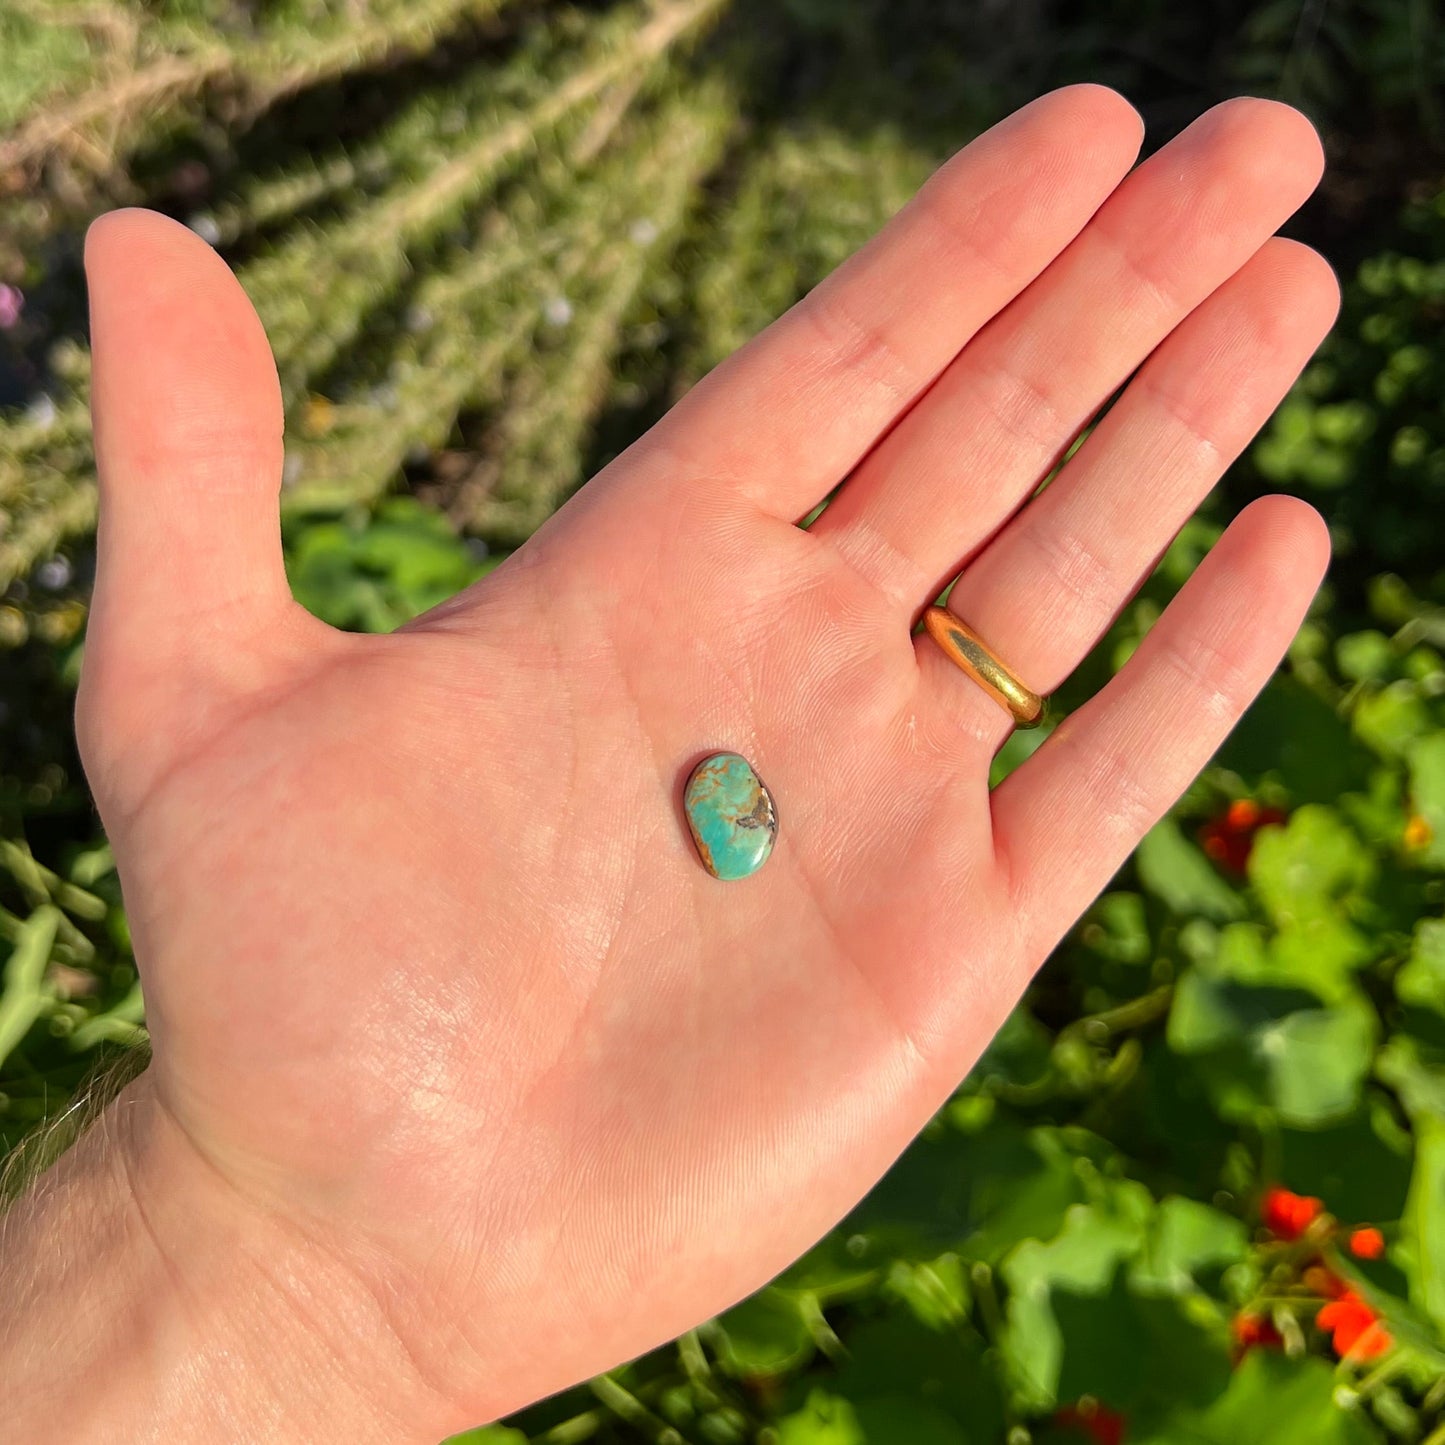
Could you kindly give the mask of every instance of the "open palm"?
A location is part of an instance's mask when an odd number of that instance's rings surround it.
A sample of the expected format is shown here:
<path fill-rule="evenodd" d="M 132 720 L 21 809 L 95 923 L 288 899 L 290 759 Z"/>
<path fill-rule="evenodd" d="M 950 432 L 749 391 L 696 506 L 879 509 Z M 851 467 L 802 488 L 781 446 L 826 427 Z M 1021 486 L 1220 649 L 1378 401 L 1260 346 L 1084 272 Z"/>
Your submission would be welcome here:
<path fill-rule="evenodd" d="M 1274 406 L 1334 317 L 1335 278 L 1312 251 L 1269 237 L 1319 179 L 1319 143 L 1298 113 L 1262 100 L 1227 103 L 1134 173 L 1140 123 L 1117 94 L 1085 85 L 1047 95 L 968 147 L 865 249 L 702 383 L 490 577 L 387 638 L 339 634 L 300 610 L 287 591 L 278 536 L 280 396 L 260 325 L 223 263 L 181 227 L 142 211 L 107 216 L 89 236 L 101 514 L 99 575 L 77 715 L 83 754 L 122 873 L 156 1053 L 132 1100 L 146 1107 L 141 1192 L 150 1227 L 183 1277 L 196 1218 L 255 1221 L 257 1265 L 282 1308 L 327 1338 L 348 1384 L 421 1439 L 507 1411 L 668 1339 L 759 1286 L 835 1222 L 873 1183 L 967 1071 L 1048 951 L 1208 758 L 1275 666 L 1317 586 L 1329 548 L 1320 518 L 1301 502 L 1270 497 L 1241 516 L 1119 676 L 990 795 L 987 770 L 1012 720 L 911 626 L 961 567 L 950 603 L 1041 693 L 1057 685 L 1101 634 L 1177 529 Z M 782 826 L 771 861 L 747 880 L 720 883 L 699 865 L 679 801 L 691 765 L 719 748 L 745 754 L 774 793 Z M 1047 491 L 1022 506 L 1101 405 L 1144 365 Z M 795 524 L 846 478 L 834 502 L 806 532 Z"/>

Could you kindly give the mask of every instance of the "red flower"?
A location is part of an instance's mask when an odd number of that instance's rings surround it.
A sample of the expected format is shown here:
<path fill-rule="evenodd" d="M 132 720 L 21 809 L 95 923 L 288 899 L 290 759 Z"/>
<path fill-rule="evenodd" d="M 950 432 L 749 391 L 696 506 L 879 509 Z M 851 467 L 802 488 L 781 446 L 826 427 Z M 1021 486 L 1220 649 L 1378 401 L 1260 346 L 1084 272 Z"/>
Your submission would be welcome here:
<path fill-rule="evenodd" d="M 1384 1254 L 1385 1242 L 1381 1231 L 1372 1227 L 1361 1227 L 1352 1233 L 1349 1240 L 1349 1251 L 1358 1258 L 1369 1260 L 1379 1259 Z"/>
<path fill-rule="evenodd" d="M 1393 1339 L 1372 1307 L 1352 1290 L 1348 1290 L 1321 1308 L 1316 1318 L 1319 1327 L 1332 1333 L 1334 1350 L 1341 1358 L 1370 1359 L 1387 1351 L 1393 1346 Z"/>
<path fill-rule="evenodd" d="M 1236 1346 L 1235 1357 L 1236 1363 L 1252 1348 L 1258 1347 L 1273 1348 L 1283 1348 L 1283 1338 L 1272 1320 L 1267 1316 L 1242 1311 L 1232 1320 L 1231 1331 Z"/>
<path fill-rule="evenodd" d="M 1261 1219 L 1268 1230 L 1281 1240 L 1291 1241 L 1299 1239 L 1311 1223 L 1322 1214 L 1323 1206 L 1321 1199 L 1308 1196 L 1300 1196 L 1282 1188 L 1275 1187 L 1266 1191 L 1261 1204 Z"/>
<path fill-rule="evenodd" d="M 1103 1404 L 1086 1397 L 1077 1404 L 1058 1409 L 1054 1417 L 1054 1424 L 1077 1429 L 1099 1445 L 1124 1445 L 1128 1418 Z"/>
<path fill-rule="evenodd" d="M 1203 825 L 1199 831 L 1201 845 L 1208 856 L 1227 871 L 1243 876 L 1256 833 L 1263 827 L 1285 822 L 1288 815 L 1280 809 L 1262 806 L 1251 799 L 1240 799 L 1230 803 L 1223 813 Z"/>

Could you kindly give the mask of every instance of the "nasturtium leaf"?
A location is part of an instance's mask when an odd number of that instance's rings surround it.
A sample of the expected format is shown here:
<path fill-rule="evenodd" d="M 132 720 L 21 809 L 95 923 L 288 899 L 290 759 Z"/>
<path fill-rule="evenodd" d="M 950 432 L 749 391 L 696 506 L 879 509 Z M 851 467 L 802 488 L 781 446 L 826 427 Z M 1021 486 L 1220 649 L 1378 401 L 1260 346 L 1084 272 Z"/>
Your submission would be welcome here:
<path fill-rule="evenodd" d="M 1321 1198 L 1336 1217 L 1349 1222 L 1368 1223 L 1398 1219 L 1403 1209 L 1411 1171 L 1411 1142 L 1382 1098 L 1367 1099 L 1364 1105 L 1337 1124 L 1321 1128 L 1279 1130 L 1278 1178 L 1261 1182 L 1269 1184 L 1281 1183 L 1300 1194 Z"/>
<path fill-rule="evenodd" d="M 999 1168 L 1007 1176 L 1028 1175 L 1032 1166 L 1025 1130 L 1011 1124 L 971 1138 L 935 1122 L 914 1140 L 883 1178 L 837 1227 L 859 1263 L 875 1267 L 894 1258 L 931 1258 L 971 1231 L 974 1223 L 973 1181 Z"/>
<path fill-rule="evenodd" d="M 1411 1259 L 1411 1301 L 1445 1333 L 1445 1117 L 1420 1114 L 1415 1117 L 1416 1157 L 1403 1222 L 1403 1243 Z"/>
<path fill-rule="evenodd" d="M 1001 1348 L 1020 1398 L 1041 1409 L 1058 1401 L 1065 1342 L 1054 1308 L 1055 1292 L 1100 1296 L 1106 1294 L 1120 1264 L 1140 1252 L 1153 1204 L 1146 1188 L 1131 1181 L 1122 1181 L 1099 1203 L 1076 1205 L 1067 1212 L 1063 1227 L 1052 1240 L 1026 1239 L 1009 1254 L 1000 1271 L 1008 1289 L 1007 1321 Z"/>
<path fill-rule="evenodd" d="M 1221 1395 L 1206 1408 L 1173 1410 L 1161 1424 L 1129 1436 L 1129 1445 L 1240 1445 L 1266 1439 L 1270 1445 L 1381 1445 L 1383 1435 L 1356 1409 L 1344 1410 L 1335 1402 L 1335 1375 L 1329 1364 L 1318 1358 L 1291 1359 L 1276 1350 L 1256 1349 L 1245 1355 Z"/>
<path fill-rule="evenodd" d="M 816 1347 L 802 1297 L 768 1286 L 717 1318 L 706 1330 L 717 1348 L 720 1363 L 732 1374 L 742 1377 L 781 1375 L 798 1368 L 812 1356 Z"/>
<path fill-rule="evenodd" d="M 1272 1106 L 1281 1123 L 1299 1126 L 1323 1123 L 1343 1118 L 1356 1106 L 1373 1057 L 1377 1025 L 1373 1008 L 1363 1000 L 1292 1013 L 1262 1035 L 1258 1044 L 1270 1073 Z"/>
<path fill-rule="evenodd" d="M 915 1445 L 916 1440 L 960 1442 L 964 1445 L 1002 1437 L 1004 1426 L 1003 1398 L 995 1369 L 986 1356 L 983 1339 L 965 1325 L 954 1324 L 941 1329 L 927 1327 L 907 1310 L 895 1308 L 886 1315 L 865 1321 L 845 1336 L 848 1355 L 830 1382 L 830 1389 L 851 1402 L 866 1445 Z"/>
<path fill-rule="evenodd" d="M 1383 681 L 1393 673 L 1397 664 L 1397 653 L 1389 639 L 1377 629 L 1341 635 L 1336 644 L 1336 656 L 1340 670 L 1344 676 L 1354 681 Z"/>
<path fill-rule="evenodd" d="M 1350 991 L 1348 976 L 1372 962 L 1378 951 L 1378 943 L 1342 918 L 1318 917 L 1303 924 L 1280 928 L 1269 941 L 1270 976 L 1280 982 L 1297 981 L 1312 988 L 1327 1000 Z"/>
<path fill-rule="evenodd" d="M 1027 1154 L 1010 1156 L 1011 1172 L 986 1167 L 979 1173 L 974 1194 L 976 1229 L 960 1243 L 960 1251 L 966 1258 L 996 1262 L 1021 1241 L 1050 1238 L 1058 1232 L 1070 1207 L 1087 1199 L 1090 1165 L 1096 1165 L 1110 1152 L 1098 1140 L 1079 1131 L 1067 1132 L 1040 1127 L 1027 1133 Z"/>
<path fill-rule="evenodd" d="M 1172 1196 L 1161 1201 L 1146 1233 L 1143 1251 L 1133 1263 L 1129 1276 L 1131 1286 L 1144 1293 L 1183 1293 L 1195 1288 L 1200 1274 L 1220 1272 L 1244 1258 L 1249 1236 L 1244 1222 L 1205 1203 L 1182 1196 Z"/>
<path fill-rule="evenodd" d="M 1445 919 L 1425 919 L 1416 926 L 1410 956 L 1395 977 L 1395 992 L 1402 1003 L 1429 1009 L 1445 1016 Z"/>
<path fill-rule="evenodd" d="M 1402 680 L 1360 698 L 1352 711 L 1351 722 L 1356 734 L 1364 743 L 1383 756 L 1393 758 L 1403 757 L 1412 744 L 1430 729 L 1431 722 L 1429 710 L 1416 684 Z"/>
<path fill-rule="evenodd" d="M 1445 865 L 1445 730 L 1421 739 L 1409 751 L 1410 788 L 1414 807 L 1428 829 L 1428 838 L 1419 852 L 1423 861 L 1438 866 Z"/>
<path fill-rule="evenodd" d="M 1445 1118 L 1445 1050 L 1409 1034 L 1397 1033 L 1387 1040 L 1376 1058 L 1376 1071 L 1381 1081 L 1396 1091 L 1411 1118 L 1430 1117 Z"/>
<path fill-rule="evenodd" d="M 1196 1295 L 1191 1298 L 1142 1293 L 1133 1288 L 1121 1269 L 1102 1295 L 1088 1295 L 1064 1288 L 1053 1291 L 1052 1306 L 1064 1344 L 1057 1388 L 1058 1399 L 1065 1401 L 1091 1395 L 1132 1419 L 1142 1419 L 1182 1404 L 1205 1405 L 1225 1390 L 1230 1374 L 1229 1336 L 1222 1314 Z M 1145 1358 L 1152 1364 L 1148 1370 L 1139 1368 Z"/>
<path fill-rule="evenodd" d="M 998 1123 L 972 1134 L 936 1125 L 915 1141 L 879 1184 L 841 1224 L 840 1231 L 855 1249 L 860 1263 L 874 1264 L 894 1258 L 932 1260 L 945 1250 L 955 1250 L 966 1258 L 994 1261 L 1020 1240 L 1055 1234 L 1068 1207 L 1086 1197 L 1077 1167 L 1083 1145 L 1066 1141 L 1059 1131 L 1042 1128 L 1027 1130 L 1014 1123 Z"/>
<path fill-rule="evenodd" d="M 1248 1044 L 1258 1032 L 1291 1012 L 1320 1006 L 1316 995 L 1302 989 L 1242 981 L 1200 966 L 1185 972 L 1176 986 L 1167 1026 L 1169 1046 L 1181 1054 L 1198 1054 L 1233 1044 Z"/>
<path fill-rule="evenodd" d="M 1334 708 L 1291 676 L 1281 674 L 1270 681 L 1217 754 L 1215 763 L 1242 778 L 1251 788 L 1270 776 L 1282 781 L 1293 804 L 1334 802 L 1341 794 L 1362 788 L 1374 761 L 1372 754 L 1359 743 Z"/>
<path fill-rule="evenodd" d="M 1166 816 L 1147 833 L 1136 850 L 1135 861 L 1142 887 L 1181 917 L 1201 916 L 1219 921 L 1239 918 L 1245 911 L 1244 899 L 1223 877 L 1198 846 L 1186 838 L 1177 820 Z"/>
<path fill-rule="evenodd" d="M 1360 995 L 1351 995 L 1326 1005 L 1316 996 L 1298 988 L 1255 987 L 1215 977 L 1203 968 L 1192 969 L 1179 981 L 1168 1024 L 1169 1045 L 1179 1053 L 1204 1055 L 1200 1070 L 1223 1117 L 1248 1122 L 1260 1108 L 1273 1112 L 1281 1123 L 1303 1127 L 1323 1124 L 1346 1116 L 1356 1105 L 1373 1057 L 1377 1020 L 1373 1007 Z"/>
<path fill-rule="evenodd" d="M 1278 927 L 1289 927 L 1333 919 L 1370 885 L 1375 871 L 1374 859 L 1357 835 L 1334 809 L 1315 804 L 1299 808 L 1283 825 L 1261 830 L 1255 839 L 1248 863 L 1248 874 L 1262 905 Z"/>
<path fill-rule="evenodd" d="M 803 1408 L 779 1419 L 774 1427 L 777 1445 L 868 1445 L 852 1406 L 847 1400 L 821 1389 L 813 1389 Z"/>
<path fill-rule="evenodd" d="M 1305 924 L 1269 931 L 1261 925 L 1243 922 L 1230 924 L 1219 930 L 1212 955 L 1200 959 L 1210 976 L 1262 987 L 1299 987 L 1327 1004 L 1357 994 L 1350 975 L 1370 959 L 1373 950 L 1365 936 L 1339 918 L 1319 917 Z"/>
<path fill-rule="evenodd" d="M 869 1445 L 972 1445 L 976 1439 L 974 1422 L 960 1419 L 929 1403 L 906 1394 L 871 1396 L 856 1402 L 855 1409 L 863 1440 Z"/>

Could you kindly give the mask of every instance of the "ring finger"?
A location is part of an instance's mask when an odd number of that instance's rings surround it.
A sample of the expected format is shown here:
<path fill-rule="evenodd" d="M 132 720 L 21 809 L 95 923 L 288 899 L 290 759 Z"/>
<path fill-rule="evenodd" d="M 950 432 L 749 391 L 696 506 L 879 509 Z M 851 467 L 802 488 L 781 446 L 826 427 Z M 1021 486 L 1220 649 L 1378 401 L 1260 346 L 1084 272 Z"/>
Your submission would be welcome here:
<path fill-rule="evenodd" d="M 962 573 L 949 596 L 949 609 L 977 631 L 1031 689 L 1046 694 L 1064 679 L 1146 577 L 1169 541 L 1268 417 L 1334 321 L 1340 295 L 1334 273 L 1317 253 L 1295 242 L 1273 239 L 1169 336 L 1051 484 L 1016 516 Z M 924 689 L 994 747 L 1014 725 L 1008 714 L 960 673 L 929 637 L 917 640 Z"/>

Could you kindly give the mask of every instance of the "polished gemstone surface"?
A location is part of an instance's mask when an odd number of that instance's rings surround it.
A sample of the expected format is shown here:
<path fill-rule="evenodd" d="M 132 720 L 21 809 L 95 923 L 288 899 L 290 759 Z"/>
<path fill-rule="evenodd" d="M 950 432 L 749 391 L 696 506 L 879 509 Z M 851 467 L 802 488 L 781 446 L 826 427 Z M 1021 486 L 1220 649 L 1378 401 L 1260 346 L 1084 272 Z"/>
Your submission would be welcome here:
<path fill-rule="evenodd" d="M 702 862 L 715 877 L 728 881 L 746 877 L 764 865 L 773 848 L 778 828 L 775 804 L 768 790 L 746 759 L 736 753 L 722 752 L 706 757 L 693 771 L 685 789 L 684 806 L 689 827 Z"/>

